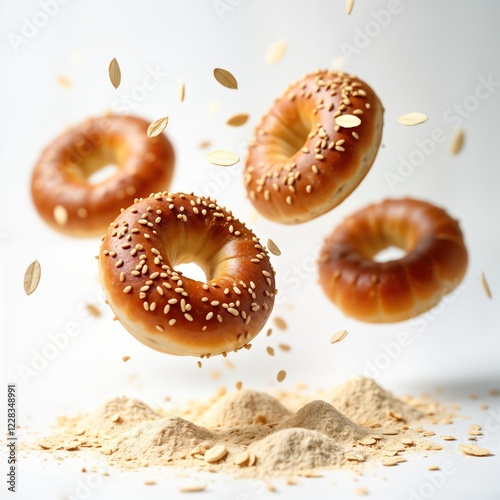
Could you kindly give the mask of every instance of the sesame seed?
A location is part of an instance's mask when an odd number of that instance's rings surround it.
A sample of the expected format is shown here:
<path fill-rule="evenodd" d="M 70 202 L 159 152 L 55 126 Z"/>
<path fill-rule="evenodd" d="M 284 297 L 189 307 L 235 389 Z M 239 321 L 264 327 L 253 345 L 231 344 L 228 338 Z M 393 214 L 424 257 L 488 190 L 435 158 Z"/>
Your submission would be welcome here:
<path fill-rule="evenodd" d="M 184 315 L 185 319 L 191 322 L 193 321 L 193 317 L 188 313 L 185 313 Z"/>
<path fill-rule="evenodd" d="M 286 201 L 286 202 L 288 205 L 292 205 L 293 201 L 291 197 L 292 196 L 287 196 Z"/>
<path fill-rule="evenodd" d="M 170 319 L 168 323 L 170 325 L 168 326 L 172 326 L 175 325 L 176 321 L 176 319 Z"/>
<path fill-rule="evenodd" d="M 132 288 L 130 285 L 128 286 L 123 289 L 123 293 L 129 293 L 132 289 Z"/>
<path fill-rule="evenodd" d="M 230 306 L 227 310 L 229 313 L 235 316 L 239 316 L 239 311 L 231 307 Z"/>
<path fill-rule="evenodd" d="M 205 319 L 208 320 L 212 319 L 212 318 L 214 315 L 214 313 L 212 312 L 210 312 L 206 315 Z"/>

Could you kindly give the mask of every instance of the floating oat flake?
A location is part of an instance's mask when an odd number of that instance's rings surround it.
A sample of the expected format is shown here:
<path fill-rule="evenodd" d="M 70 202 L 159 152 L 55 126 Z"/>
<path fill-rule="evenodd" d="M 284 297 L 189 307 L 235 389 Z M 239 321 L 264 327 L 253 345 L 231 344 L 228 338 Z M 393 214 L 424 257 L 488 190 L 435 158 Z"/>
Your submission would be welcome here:
<path fill-rule="evenodd" d="M 226 123 L 231 126 L 235 126 L 235 127 L 244 125 L 248 120 L 250 116 L 246 113 L 241 113 L 239 114 L 234 115 L 228 119 Z"/>
<path fill-rule="evenodd" d="M 461 127 L 460 129 L 456 130 L 453 136 L 452 137 L 450 144 L 450 151 L 452 155 L 458 155 L 462 149 L 465 141 L 465 135 L 464 131 Z"/>
<path fill-rule="evenodd" d="M 39 283 L 41 274 L 41 267 L 38 261 L 34 260 L 28 267 L 25 272 L 24 279 L 24 290 L 27 295 L 31 295 L 36 289 Z"/>
<path fill-rule="evenodd" d="M 492 298 L 492 294 L 488 284 L 486 280 L 485 275 L 483 271 L 480 271 L 480 277 L 481 281 L 484 291 L 488 297 L 489 298 L 491 299 Z"/>
<path fill-rule="evenodd" d="M 339 116 L 335 118 L 336 125 L 338 125 L 344 128 L 353 128 L 359 126 L 361 123 L 361 119 L 357 116 L 349 114 L 345 114 Z"/>
<path fill-rule="evenodd" d="M 277 375 L 277 380 L 278 382 L 282 382 L 286 377 L 286 371 L 284 370 L 280 370 Z"/>
<path fill-rule="evenodd" d="M 168 117 L 163 117 L 152 122 L 149 126 L 147 132 L 148 137 L 152 138 L 158 136 L 166 127 L 168 123 Z"/>
<path fill-rule="evenodd" d="M 120 67 L 116 58 L 113 58 L 110 63 L 109 66 L 109 77 L 111 82 L 116 90 L 119 86 L 121 82 L 121 72 Z"/>
<path fill-rule="evenodd" d="M 239 156 L 229 151 L 223 150 L 216 150 L 211 152 L 206 155 L 207 160 L 211 163 L 220 166 L 231 166 L 239 162 L 240 160 Z"/>
<path fill-rule="evenodd" d="M 283 58 L 286 51 L 287 45 L 285 40 L 280 39 L 272 43 L 269 47 L 266 54 L 266 62 L 269 66 L 277 63 Z"/>
<path fill-rule="evenodd" d="M 347 330 L 341 330 L 339 331 L 333 335 L 330 342 L 333 344 L 341 341 L 347 336 L 348 332 Z"/>
<path fill-rule="evenodd" d="M 215 68 L 213 72 L 216 80 L 222 85 L 230 89 L 237 89 L 238 87 L 237 81 L 235 77 L 228 71 L 224 69 L 220 68 Z"/>
<path fill-rule="evenodd" d="M 346 0 L 345 10 L 347 15 L 350 15 L 354 6 L 354 0 Z"/>
<path fill-rule="evenodd" d="M 397 120 L 398 122 L 404 125 L 408 126 L 412 126 L 420 124 L 425 122 L 428 120 L 428 116 L 426 114 L 419 112 L 413 112 L 400 116 Z"/>
<path fill-rule="evenodd" d="M 274 317 L 274 322 L 277 327 L 282 330 L 286 330 L 287 328 L 287 324 L 285 320 L 283 318 L 279 317 Z"/>
<path fill-rule="evenodd" d="M 185 85 L 183 80 L 181 79 L 179 79 L 178 90 L 178 97 L 180 102 L 183 102 L 185 97 Z"/>
<path fill-rule="evenodd" d="M 281 251 L 274 241 L 270 239 L 268 239 L 267 242 L 267 246 L 270 252 L 274 255 L 279 256 L 281 255 Z"/>

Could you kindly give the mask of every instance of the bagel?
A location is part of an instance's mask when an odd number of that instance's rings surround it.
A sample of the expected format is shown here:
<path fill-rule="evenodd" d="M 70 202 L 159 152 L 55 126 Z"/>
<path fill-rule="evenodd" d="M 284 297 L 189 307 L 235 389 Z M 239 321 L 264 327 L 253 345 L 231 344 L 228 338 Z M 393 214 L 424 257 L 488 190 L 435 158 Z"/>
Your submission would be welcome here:
<path fill-rule="evenodd" d="M 319 281 L 326 295 L 347 315 L 362 321 L 377 323 L 402 321 L 416 316 L 432 308 L 458 285 L 465 275 L 468 262 L 468 256 L 459 224 L 442 209 L 423 201 L 407 198 L 396 200 L 389 199 L 377 204 L 370 205 L 347 218 L 326 239 L 319 255 Z M 405 257 L 385 262 L 377 262 L 373 259 L 380 251 L 391 246 L 398 247 L 406 252 Z"/>
<path fill-rule="evenodd" d="M 117 217 L 104 236 L 99 253 L 100 278 L 109 303 L 117 318 L 134 337 L 144 344 L 162 353 L 207 357 L 251 347 L 249 343 L 263 327 L 272 311 L 276 292 L 274 274 L 267 251 L 250 229 L 213 200 L 189 194 L 162 192 L 138 200 Z M 190 262 L 197 264 L 204 272 L 207 278 L 205 283 L 191 279 L 175 270 L 175 266 Z"/>
<path fill-rule="evenodd" d="M 151 138 L 147 137 L 148 122 L 138 117 L 130 116 L 107 115 L 102 117 L 88 119 L 65 132 L 45 148 L 33 171 L 31 185 L 32 198 L 36 209 L 44 221 L 53 228 L 69 236 L 86 237 L 102 235 L 123 206 L 129 206 L 138 196 L 147 196 L 150 192 L 168 188 L 173 174 L 174 162 L 174 153 L 171 143 L 164 134 Z M 93 185 L 88 179 L 92 174 L 108 164 L 115 164 L 118 168 L 112 176 Z"/>
<path fill-rule="evenodd" d="M 285 224 L 301 223 L 324 214 L 342 202 L 358 185 L 368 172 L 377 154 L 381 140 L 383 121 L 383 107 L 375 92 L 363 81 L 356 77 L 343 73 L 323 70 L 309 74 L 288 86 L 256 128 L 249 145 L 244 174 L 245 186 L 249 197 L 258 212 L 270 220 Z"/>

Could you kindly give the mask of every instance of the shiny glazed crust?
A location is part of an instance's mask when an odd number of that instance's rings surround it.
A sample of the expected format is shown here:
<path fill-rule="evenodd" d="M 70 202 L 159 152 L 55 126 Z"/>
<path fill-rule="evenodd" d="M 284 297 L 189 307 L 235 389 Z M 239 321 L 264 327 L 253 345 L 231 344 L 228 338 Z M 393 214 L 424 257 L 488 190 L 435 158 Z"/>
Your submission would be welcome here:
<path fill-rule="evenodd" d="M 89 119 L 65 132 L 46 147 L 34 169 L 32 176 L 31 189 L 34 204 L 42 219 L 53 228 L 70 236 L 100 236 L 105 232 L 110 222 L 117 216 L 121 207 L 130 205 L 137 196 L 145 196 L 154 191 L 167 189 L 173 175 L 174 153 L 171 143 L 164 134 L 149 139 L 147 135 L 148 122 L 138 117 L 110 115 Z M 87 181 L 89 175 L 107 164 L 115 164 L 118 168 L 115 174 L 99 183 L 92 184 Z"/>
<path fill-rule="evenodd" d="M 276 292 L 274 274 L 267 252 L 251 230 L 213 200 L 189 194 L 162 192 L 137 201 L 119 215 L 104 236 L 99 255 L 100 277 L 109 303 L 118 319 L 132 335 L 144 344 L 160 352 L 178 355 L 207 356 L 235 351 L 247 345 L 263 327 L 272 311 Z M 190 262 L 197 264 L 205 273 L 207 279 L 205 284 L 189 278 L 174 270 L 176 265 Z"/>
<path fill-rule="evenodd" d="M 443 296 L 449 293 L 460 283 L 467 269 L 468 257 L 459 223 L 450 217 L 445 211 L 426 202 L 407 198 L 396 200 L 389 199 L 377 204 L 372 204 L 349 217 L 326 238 L 319 259 L 319 279 L 325 293 L 344 313 L 362 321 L 378 323 L 402 321 L 418 315 L 430 309 L 438 303 Z M 392 245 L 407 251 L 403 258 L 386 262 L 376 262 L 372 259 L 378 252 Z"/>
<path fill-rule="evenodd" d="M 307 221 L 325 213 L 341 203 L 358 185 L 367 173 L 375 159 L 381 141 L 383 121 L 383 107 L 374 91 L 364 82 L 355 76 L 331 71 L 317 71 L 288 86 L 256 128 L 250 144 L 245 170 L 245 185 L 250 199 L 258 211 L 268 219 L 285 224 L 293 224 Z M 336 118 L 341 115 L 355 115 L 362 121 L 357 127 L 345 128 L 336 124 Z"/>

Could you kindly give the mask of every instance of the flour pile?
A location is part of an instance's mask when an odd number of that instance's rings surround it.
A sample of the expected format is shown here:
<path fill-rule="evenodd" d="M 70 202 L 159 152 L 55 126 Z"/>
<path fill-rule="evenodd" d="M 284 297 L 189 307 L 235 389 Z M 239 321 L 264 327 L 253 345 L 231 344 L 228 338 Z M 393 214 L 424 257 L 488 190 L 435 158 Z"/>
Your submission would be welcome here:
<path fill-rule="evenodd" d="M 90 449 L 105 455 L 110 464 L 123 469 L 134 469 L 151 466 L 170 466 L 193 470 L 224 471 L 239 477 L 288 477 L 320 469 L 348 467 L 360 471 L 367 461 L 392 466 L 405 461 L 404 454 L 414 452 L 426 453 L 442 449 L 442 445 L 427 438 L 434 434 L 422 432 L 424 423 L 451 423 L 451 414 L 435 402 L 410 399 L 406 402 L 385 390 L 369 378 L 359 377 L 323 393 L 321 399 L 302 394 L 282 393 L 275 396 L 247 389 L 225 394 L 224 390 L 209 402 L 193 402 L 169 415 L 152 409 L 140 401 L 123 397 L 113 399 L 91 414 L 59 420 L 57 432 L 37 443 L 39 449 L 58 454 Z M 288 400 L 303 401 L 297 412 L 286 406 Z"/>

